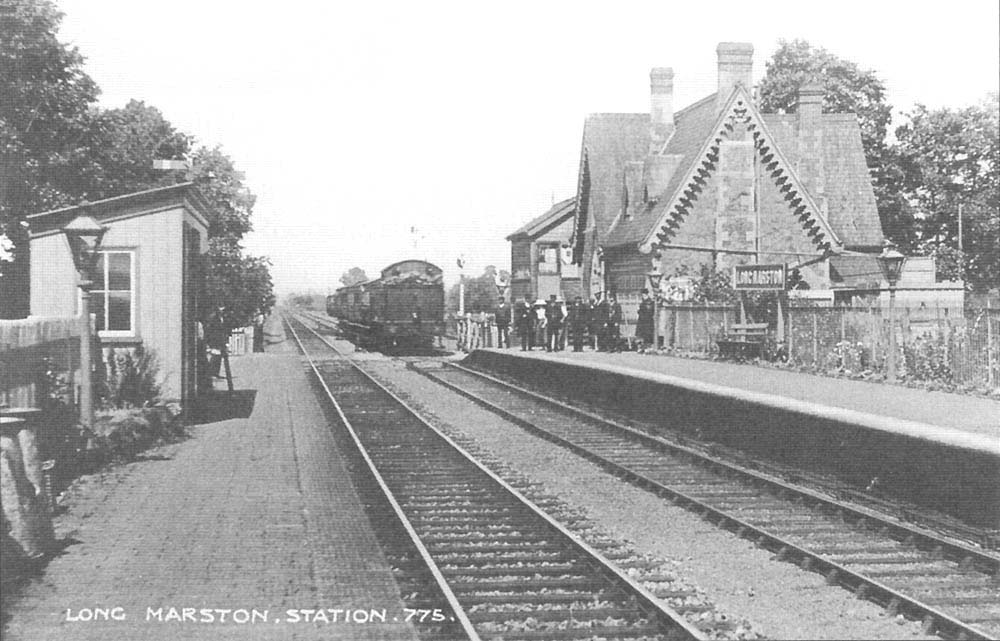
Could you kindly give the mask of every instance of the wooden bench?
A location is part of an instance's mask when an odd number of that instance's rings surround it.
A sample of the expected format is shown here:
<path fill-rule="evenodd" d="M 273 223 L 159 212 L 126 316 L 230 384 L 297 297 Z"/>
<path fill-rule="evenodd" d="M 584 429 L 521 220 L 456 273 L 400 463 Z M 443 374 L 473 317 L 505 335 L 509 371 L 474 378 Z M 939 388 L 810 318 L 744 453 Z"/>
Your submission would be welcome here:
<path fill-rule="evenodd" d="M 732 358 L 743 360 L 756 357 L 760 358 L 764 356 L 765 348 L 768 338 L 768 323 L 747 323 L 731 325 L 729 332 L 723 335 L 717 342 L 721 356 L 725 358 Z"/>

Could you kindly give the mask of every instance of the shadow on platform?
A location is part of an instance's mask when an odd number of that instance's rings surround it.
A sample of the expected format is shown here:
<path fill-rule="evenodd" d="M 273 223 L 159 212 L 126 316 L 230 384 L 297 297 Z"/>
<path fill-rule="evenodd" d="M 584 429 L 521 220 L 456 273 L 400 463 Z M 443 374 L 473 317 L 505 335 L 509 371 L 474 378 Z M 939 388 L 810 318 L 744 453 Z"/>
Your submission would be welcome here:
<path fill-rule="evenodd" d="M 216 390 L 212 390 L 202 394 L 192 408 L 189 415 L 188 425 L 199 425 L 240 418 L 245 419 L 250 417 L 254 408 L 257 390 L 236 390 L 232 392 Z"/>

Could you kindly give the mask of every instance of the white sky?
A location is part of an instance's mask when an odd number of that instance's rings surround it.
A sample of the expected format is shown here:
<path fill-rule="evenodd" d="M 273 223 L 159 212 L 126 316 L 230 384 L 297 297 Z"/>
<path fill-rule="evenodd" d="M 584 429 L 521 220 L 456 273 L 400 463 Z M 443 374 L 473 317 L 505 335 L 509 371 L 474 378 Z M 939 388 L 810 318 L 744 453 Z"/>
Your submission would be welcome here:
<path fill-rule="evenodd" d="M 65 15 L 60 39 L 77 45 L 87 59 L 87 70 L 103 89 L 102 104 L 113 108 L 136 98 L 158 107 L 174 125 L 210 145 L 220 144 L 235 160 L 258 199 L 248 249 L 271 257 L 278 291 L 333 289 L 342 273 L 356 264 L 372 275 L 387 264 L 406 257 L 426 258 L 445 268 L 448 280 L 457 279 L 456 257 L 466 255 L 467 273 L 477 275 L 489 264 L 509 269 L 508 233 L 575 191 L 583 118 L 590 112 L 645 112 L 648 108 L 648 71 L 656 65 L 675 69 L 675 110 L 715 91 L 716 44 L 722 40 L 754 43 L 754 81 L 759 80 L 779 38 L 801 38 L 876 71 L 885 82 L 895 114 L 919 102 L 932 107 L 963 107 L 999 89 L 1000 5 L 994 0 L 952 0 L 946 3 L 856 1 L 812 2 L 528 2 L 365 2 L 185 0 L 57 0 Z"/>

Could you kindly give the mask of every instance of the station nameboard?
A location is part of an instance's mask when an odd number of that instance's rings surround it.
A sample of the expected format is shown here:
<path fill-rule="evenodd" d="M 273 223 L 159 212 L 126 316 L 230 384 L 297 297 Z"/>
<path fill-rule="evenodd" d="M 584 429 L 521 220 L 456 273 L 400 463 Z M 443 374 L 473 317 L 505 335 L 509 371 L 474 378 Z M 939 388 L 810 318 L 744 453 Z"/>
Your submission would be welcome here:
<path fill-rule="evenodd" d="M 754 265 L 739 265 L 734 267 L 734 275 L 733 280 L 734 288 L 738 290 L 784 290 L 786 286 L 786 264 L 756 264 Z"/>

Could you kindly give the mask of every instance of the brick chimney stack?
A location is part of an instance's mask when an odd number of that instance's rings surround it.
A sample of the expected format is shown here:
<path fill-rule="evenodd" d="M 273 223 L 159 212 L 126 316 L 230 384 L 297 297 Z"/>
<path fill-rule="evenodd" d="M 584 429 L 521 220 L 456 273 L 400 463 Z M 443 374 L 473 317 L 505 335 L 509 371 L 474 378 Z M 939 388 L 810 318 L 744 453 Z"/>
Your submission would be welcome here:
<path fill-rule="evenodd" d="M 742 85 L 748 93 L 752 91 L 752 66 L 753 44 L 747 43 L 722 42 L 717 46 L 718 64 L 718 81 L 717 110 L 721 111 L 729 99 L 734 88 L 738 85 Z"/>
<path fill-rule="evenodd" d="M 658 153 L 674 131 L 673 96 L 673 69 L 669 67 L 651 69 L 650 74 L 651 101 L 650 120 L 650 154 Z"/>
<path fill-rule="evenodd" d="M 825 177 L 822 109 L 824 90 L 820 84 L 808 83 L 801 86 L 799 90 L 797 115 L 800 156 L 798 170 L 804 184 L 818 203 L 824 208 Z"/>
<path fill-rule="evenodd" d="M 817 131 L 820 127 L 820 123 L 824 93 L 824 89 L 820 84 L 814 83 L 808 83 L 801 86 L 799 90 L 798 105 L 798 112 L 800 131 Z"/>

